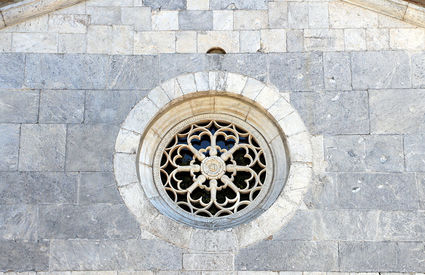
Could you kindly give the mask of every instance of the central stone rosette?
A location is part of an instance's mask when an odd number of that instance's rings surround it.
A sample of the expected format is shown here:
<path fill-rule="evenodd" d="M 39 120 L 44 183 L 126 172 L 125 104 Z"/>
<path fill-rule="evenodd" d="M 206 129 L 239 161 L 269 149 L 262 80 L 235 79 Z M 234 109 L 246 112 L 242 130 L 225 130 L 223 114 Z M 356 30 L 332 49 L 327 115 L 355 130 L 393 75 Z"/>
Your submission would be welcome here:
<path fill-rule="evenodd" d="M 160 162 L 160 178 L 164 188 L 170 199 L 182 209 L 192 214 L 207 217 L 227 216 L 246 208 L 260 193 L 266 177 L 266 163 L 263 150 L 252 134 L 233 122 L 212 120 L 206 120 L 191 124 L 176 133 L 162 150 L 162 154 Z"/>

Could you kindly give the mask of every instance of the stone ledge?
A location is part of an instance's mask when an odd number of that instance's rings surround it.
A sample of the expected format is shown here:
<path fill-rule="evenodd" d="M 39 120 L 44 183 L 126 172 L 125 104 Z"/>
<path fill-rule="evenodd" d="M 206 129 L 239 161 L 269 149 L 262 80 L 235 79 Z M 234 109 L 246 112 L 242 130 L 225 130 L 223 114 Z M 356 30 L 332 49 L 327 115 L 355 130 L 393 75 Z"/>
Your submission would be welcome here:
<path fill-rule="evenodd" d="M 32 18 L 46 14 L 54 11 L 60 9 L 72 6 L 82 1 L 83 0 L 25 0 L 17 3 L 11 4 L 0 8 L 0 17 L 2 21 L 0 21 L 0 29 L 22 22 Z"/>
<path fill-rule="evenodd" d="M 412 3 L 400 0 L 342 0 L 342 1 L 374 11 L 378 13 L 386 15 L 408 23 L 421 27 L 425 27 L 425 7 Z"/>

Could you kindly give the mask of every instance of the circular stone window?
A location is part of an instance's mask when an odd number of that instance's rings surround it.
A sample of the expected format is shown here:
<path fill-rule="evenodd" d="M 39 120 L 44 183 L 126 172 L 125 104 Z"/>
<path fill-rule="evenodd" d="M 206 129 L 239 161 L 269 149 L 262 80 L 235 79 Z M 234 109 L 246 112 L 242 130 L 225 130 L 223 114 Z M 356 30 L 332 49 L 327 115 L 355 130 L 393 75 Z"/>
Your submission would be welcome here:
<path fill-rule="evenodd" d="M 237 240 L 236 247 L 242 247 L 272 235 L 288 222 L 298 208 L 307 189 L 312 173 L 312 157 L 310 136 L 299 116 L 284 96 L 275 89 L 256 80 L 236 74 L 221 72 L 202 72 L 180 76 L 166 82 L 154 89 L 134 107 L 123 124 L 117 138 L 114 159 L 114 171 L 119 190 L 125 202 L 144 229 L 157 236 L 184 248 L 202 242 L 191 238 L 206 238 L 202 230 L 232 229 L 219 231 L 232 236 L 224 238 L 223 247 L 230 240 Z"/>

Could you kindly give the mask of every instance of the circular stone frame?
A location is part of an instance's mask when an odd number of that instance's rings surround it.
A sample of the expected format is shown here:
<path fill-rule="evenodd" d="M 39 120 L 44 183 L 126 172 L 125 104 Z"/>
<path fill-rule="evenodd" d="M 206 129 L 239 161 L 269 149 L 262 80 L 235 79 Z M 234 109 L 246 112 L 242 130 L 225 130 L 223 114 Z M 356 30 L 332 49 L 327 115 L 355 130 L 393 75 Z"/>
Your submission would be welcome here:
<path fill-rule="evenodd" d="M 132 109 L 121 127 L 115 144 L 114 163 L 114 173 L 119 191 L 125 203 L 140 224 L 142 229 L 161 239 L 183 248 L 202 251 L 222 251 L 237 250 L 269 237 L 285 225 L 293 217 L 309 187 L 312 175 L 312 158 L 311 137 L 296 110 L 292 107 L 287 98 L 274 87 L 240 74 L 218 71 L 209 71 L 181 75 L 165 82 L 155 88 Z M 178 103 L 191 99 L 191 107 L 189 113 L 187 108 L 175 109 L 188 118 L 195 114 L 215 113 L 215 109 L 201 109 L 216 104 L 196 104 L 196 100 L 214 99 L 221 96 L 227 96 L 233 100 L 233 104 L 222 106 L 225 110 L 241 111 L 240 115 L 249 123 L 250 118 L 262 115 L 269 117 L 269 122 L 278 126 L 280 135 L 285 141 L 278 151 L 286 152 L 288 159 L 284 164 L 275 166 L 285 172 L 285 178 L 276 179 L 283 182 L 281 189 L 274 192 L 275 198 L 262 208 L 262 213 L 254 219 L 225 230 L 217 230 L 201 229 L 178 222 L 162 214 L 155 205 L 161 205 L 161 198 L 155 195 L 157 191 L 154 184 L 146 184 L 152 181 L 152 159 L 156 149 L 155 143 L 161 141 L 161 128 L 154 131 L 148 131 L 160 114 Z M 239 102 L 249 102 L 256 107 L 246 110 L 236 105 Z M 264 125 L 265 129 L 258 129 L 262 134 L 269 125 Z M 267 142 L 273 145 L 273 139 L 266 138 Z M 215 246 L 209 245 L 212 240 Z M 175 124 L 179 121 L 169 122 Z"/>

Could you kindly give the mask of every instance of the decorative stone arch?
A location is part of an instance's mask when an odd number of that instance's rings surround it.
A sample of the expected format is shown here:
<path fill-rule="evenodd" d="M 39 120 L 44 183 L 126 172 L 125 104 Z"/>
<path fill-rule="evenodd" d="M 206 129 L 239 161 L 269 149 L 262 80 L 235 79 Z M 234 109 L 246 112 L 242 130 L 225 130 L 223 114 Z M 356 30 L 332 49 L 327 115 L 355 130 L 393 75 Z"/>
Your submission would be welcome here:
<path fill-rule="evenodd" d="M 142 228 L 159 238 L 183 248 L 206 251 L 222 251 L 237 250 L 273 235 L 291 219 L 301 203 L 310 183 L 312 175 L 312 158 L 311 137 L 297 112 L 276 88 L 249 77 L 234 73 L 218 71 L 210 71 L 185 74 L 169 80 L 154 89 L 132 109 L 122 125 L 115 144 L 114 163 L 114 170 L 117 186 L 126 205 L 136 217 Z M 142 163 L 151 163 L 160 137 L 149 137 L 149 130 L 161 114 L 173 106 L 180 106 L 184 108 L 178 109 L 181 115 L 174 124 L 185 118 L 211 111 L 230 112 L 245 119 L 249 123 L 254 123 L 251 118 L 266 117 L 270 119 L 259 118 L 261 123 L 257 123 L 256 127 L 264 127 L 260 132 L 270 128 L 273 123 L 280 133 L 269 133 L 264 136 L 274 151 L 287 155 L 287 159 L 282 158 L 277 168 L 285 178 L 273 179 L 275 184 L 280 181 L 282 188 L 274 190 L 275 196 L 272 201 L 266 202 L 261 214 L 246 222 L 223 230 L 212 230 L 196 228 L 171 219 L 159 211 L 153 186 L 152 168 Z M 200 107 L 186 114 L 184 102 L 191 102 Z M 273 141 L 272 135 L 277 135 L 283 139 L 283 145 Z M 207 98 L 218 98 L 211 104 L 205 104 Z M 195 100 L 200 98 L 203 103 L 198 105 Z M 220 102 L 233 102 L 229 106 Z M 226 101 L 219 101 L 222 96 L 226 97 Z M 169 123 L 163 119 L 161 125 Z M 245 113 L 236 114 L 238 110 Z M 207 111 L 202 108 L 212 108 Z M 215 245 L 209 245 L 212 241 Z"/>

